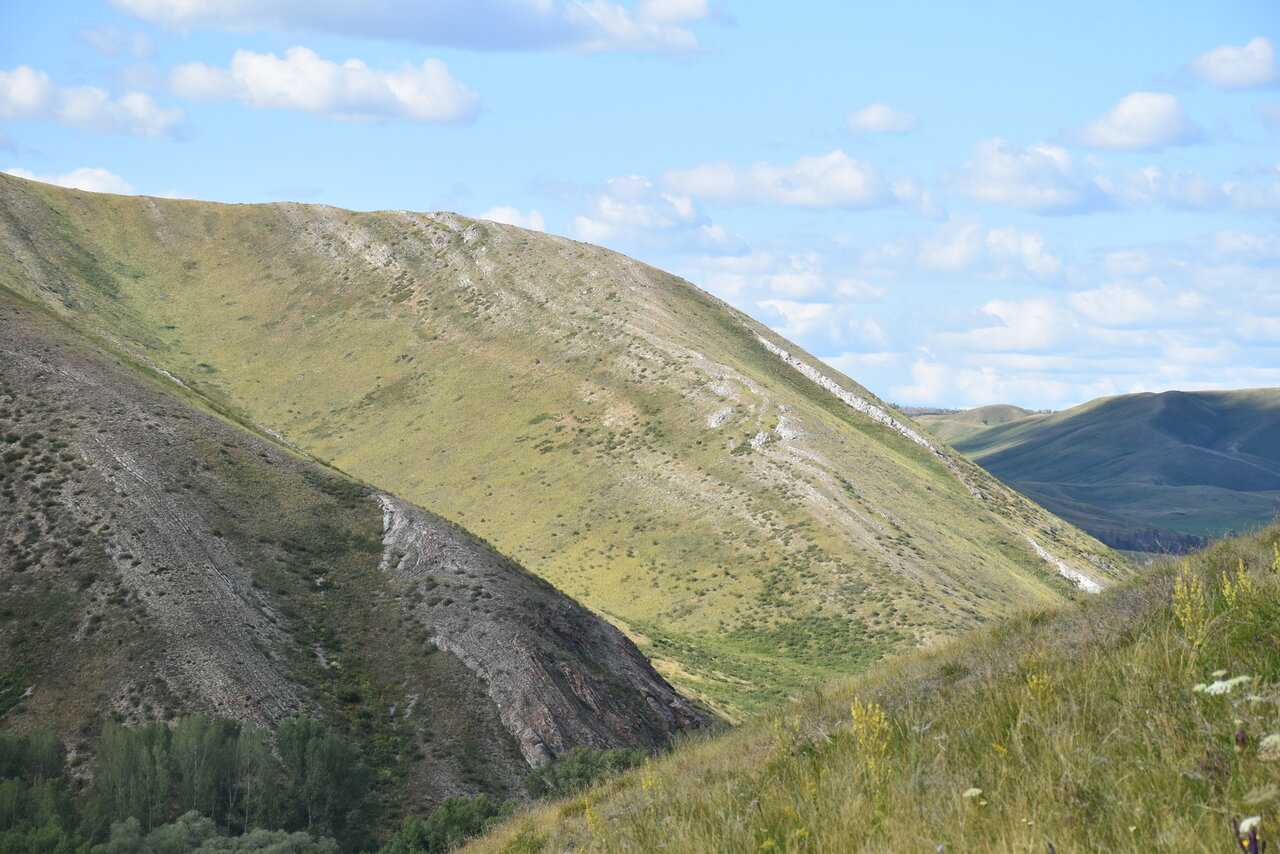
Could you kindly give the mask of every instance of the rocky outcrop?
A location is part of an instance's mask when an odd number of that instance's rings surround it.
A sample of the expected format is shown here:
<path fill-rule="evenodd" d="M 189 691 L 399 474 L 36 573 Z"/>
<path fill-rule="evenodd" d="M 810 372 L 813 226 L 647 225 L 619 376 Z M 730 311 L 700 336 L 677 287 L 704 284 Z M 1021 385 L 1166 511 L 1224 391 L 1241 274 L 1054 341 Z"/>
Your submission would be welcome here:
<path fill-rule="evenodd" d="M 384 515 L 384 555 L 380 569 L 392 576 L 411 600 L 413 616 L 427 629 L 436 645 L 453 654 L 484 682 L 505 726 L 530 764 L 540 765 L 576 746 L 657 748 L 679 731 L 705 725 L 707 717 L 674 691 L 621 632 L 457 526 L 384 493 L 378 496 Z"/>

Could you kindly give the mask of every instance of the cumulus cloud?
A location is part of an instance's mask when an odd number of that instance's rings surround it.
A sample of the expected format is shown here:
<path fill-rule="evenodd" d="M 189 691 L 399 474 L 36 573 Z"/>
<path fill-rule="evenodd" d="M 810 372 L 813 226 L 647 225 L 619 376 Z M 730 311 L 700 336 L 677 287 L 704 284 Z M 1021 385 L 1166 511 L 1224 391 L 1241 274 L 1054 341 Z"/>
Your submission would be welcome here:
<path fill-rule="evenodd" d="M 429 58 L 417 66 L 407 65 L 395 70 L 377 70 L 354 58 L 337 64 L 302 46 L 286 49 L 284 57 L 238 49 L 226 69 L 198 62 L 177 66 L 171 74 L 171 87 L 176 94 L 197 99 L 238 101 L 254 107 L 304 111 L 344 119 L 364 120 L 401 119 L 429 122 L 465 122 L 474 118 L 479 104 L 476 94 L 453 78 L 442 61 Z"/>
<path fill-rule="evenodd" d="M 894 109 L 882 103 L 872 103 L 850 114 L 848 118 L 849 129 L 857 135 L 882 133 L 897 134 L 910 132 L 918 126 L 918 120 L 914 115 Z"/>
<path fill-rule="evenodd" d="M 404 40 L 421 44 L 480 50 L 545 50 L 685 52 L 698 49 L 698 39 L 690 25 L 717 16 L 705 0 L 643 0 L 634 8 L 609 0 L 386 0 L 359 4 L 337 0 L 111 0 L 117 8 L 154 23 L 181 29 L 208 27 L 237 30 L 272 28 L 310 31 L 336 35 Z"/>
<path fill-rule="evenodd" d="M 965 163 L 956 181 L 958 188 L 975 200 L 1043 214 L 1075 214 L 1111 207 L 1111 201 L 1093 176 L 1083 173 L 1065 148 L 1044 144 L 1020 148 L 997 137 L 977 143 L 972 159 Z"/>
<path fill-rule="evenodd" d="M 1280 210 L 1280 166 L 1224 181 L 1214 180 L 1194 172 L 1184 171 L 1169 171 L 1154 165 L 1130 172 L 1117 179 L 1105 179 L 1101 181 L 1115 200 L 1132 207 L 1161 206 L 1183 210 L 1214 210 L 1231 209 L 1243 212 L 1267 212 Z"/>
<path fill-rule="evenodd" d="M 103 168 L 91 167 L 81 167 L 64 174 L 52 176 L 40 175 L 24 169 L 16 168 L 5 170 L 7 174 L 22 178 L 65 187 L 93 192 L 123 194 L 134 194 L 134 188 L 121 177 Z"/>
<path fill-rule="evenodd" d="M 1052 299 L 1038 297 L 1024 300 L 991 300 L 980 308 L 978 325 L 966 331 L 941 333 L 940 338 L 951 345 L 963 349 L 983 351 L 1043 351 L 1051 349 L 1067 335 L 1071 327 L 1070 319 Z"/>
<path fill-rule="evenodd" d="M 722 251 L 734 247 L 736 241 L 721 227 L 713 223 L 699 211 L 693 199 L 686 195 L 664 191 L 644 176 L 632 175 L 610 178 L 601 190 L 591 198 L 588 211 L 574 218 L 573 231 L 580 239 L 597 243 L 610 243 L 617 241 L 685 250 Z"/>
<path fill-rule="evenodd" d="M 481 214 L 479 218 L 538 231 L 545 231 L 545 223 L 543 215 L 536 209 L 530 210 L 526 213 L 512 206 L 496 206 Z"/>
<path fill-rule="evenodd" d="M 781 164 L 757 162 L 747 167 L 740 167 L 724 162 L 704 164 L 689 169 L 668 171 L 663 178 L 664 184 L 672 190 L 689 196 L 735 204 L 769 204 L 814 208 L 869 208 L 890 204 L 895 201 L 892 189 L 874 166 L 851 158 L 840 149 L 824 155 L 802 157 L 791 163 Z"/>
<path fill-rule="evenodd" d="M 1192 291 L 1170 293 L 1164 282 L 1157 278 L 1150 278 L 1144 282 L 1131 284 L 1113 284 L 1098 288 L 1070 293 L 1067 303 L 1086 320 L 1101 327 L 1114 328 L 1148 327 L 1154 325 L 1164 326 L 1196 320 L 1206 306 L 1205 297 Z"/>
<path fill-rule="evenodd" d="M 183 116 L 181 109 L 163 109 L 148 94 L 131 91 L 114 98 L 105 90 L 91 86 L 60 87 L 44 72 L 25 65 L 6 71 L 0 69 L 0 119 L 49 119 L 71 126 L 105 132 L 153 137 L 173 134 Z"/>
<path fill-rule="evenodd" d="M 1078 135 L 1079 141 L 1086 146 L 1102 149 L 1134 151 L 1153 150 L 1169 146 L 1190 144 L 1202 138 L 1204 134 L 1188 117 L 1175 96 L 1166 93 L 1148 92 L 1134 92 L 1124 97 L 1108 112 L 1083 128 Z"/>
<path fill-rule="evenodd" d="M 782 336 L 793 339 L 805 339 L 809 346 L 847 348 L 863 351 L 883 352 L 889 340 L 885 331 L 875 319 L 855 311 L 851 305 L 822 301 L 811 302 L 783 299 L 766 299 L 755 302 L 770 326 Z"/>
<path fill-rule="evenodd" d="M 1191 71 L 1201 79 L 1218 88 L 1232 90 L 1255 88 L 1276 83 L 1280 78 L 1274 47 L 1266 37 L 1257 37 L 1242 46 L 1224 45 L 1213 49 L 1195 58 L 1190 65 Z"/>

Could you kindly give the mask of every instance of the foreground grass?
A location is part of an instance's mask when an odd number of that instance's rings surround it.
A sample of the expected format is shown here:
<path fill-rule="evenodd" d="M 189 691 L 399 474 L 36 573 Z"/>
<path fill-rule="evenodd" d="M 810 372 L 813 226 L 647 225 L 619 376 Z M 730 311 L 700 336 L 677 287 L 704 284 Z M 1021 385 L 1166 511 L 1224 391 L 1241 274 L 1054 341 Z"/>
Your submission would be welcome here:
<path fill-rule="evenodd" d="M 1280 790 L 1280 752 L 1259 747 L 1280 725 L 1280 525 L 1253 536 L 1225 542 L 1185 560 L 1160 564 L 1149 577 L 1062 612 L 1031 614 L 930 655 L 894 662 L 842 687 L 812 695 L 718 738 L 685 744 L 671 754 L 576 797 L 523 812 L 469 849 L 476 852 L 597 851 L 1048 851 L 1227 851 L 1231 845 L 1231 816 L 1262 816 L 1262 838 L 1275 837 Z M 1224 694 L 1197 692 L 1194 686 L 1246 675 Z"/>

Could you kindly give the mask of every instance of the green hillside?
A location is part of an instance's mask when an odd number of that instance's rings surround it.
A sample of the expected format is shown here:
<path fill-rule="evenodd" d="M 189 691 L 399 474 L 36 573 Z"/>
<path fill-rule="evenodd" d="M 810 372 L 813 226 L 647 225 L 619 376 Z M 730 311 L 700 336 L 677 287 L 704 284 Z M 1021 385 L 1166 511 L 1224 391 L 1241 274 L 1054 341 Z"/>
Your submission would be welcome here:
<path fill-rule="evenodd" d="M 1141 550 L 1179 549 L 1199 544 L 1203 539 L 1268 523 L 1280 512 L 1280 388 L 1242 391 L 1140 394 L 1101 399 L 1058 413 L 1034 415 L 991 428 L 954 442 L 955 447 L 1009 484 L 1113 546 Z"/>
<path fill-rule="evenodd" d="M 1126 571 L 1111 552 L 932 440 L 860 386 L 687 282 L 593 245 L 448 214 L 360 213 L 296 204 L 235 205 L 91 194 L 0 176 L 0 284 L 52 308 L 70 323 L 111 342 L 251 424 L 361 479 L 459 522 L 624 629 L 675 685 L 733 718 L 795 694 L 814 681 L 860 670 L 889 654 L 932 644 L 1035 602 L 1049 607 L 1077 594 L 1074 578 L 1102 586 Z"/>
<path fill-rule="evenodd" d="M 838 687 L 829 687 L 721 737 L 697 741 L 570 799 L 534 807 L 464 850 L 468 852 L 710 852 L 810 851 L 835 852 L 1207 852 L 1241 850 L 1232 835 L 1235 821 L 1258 817 L 1260 840 L 1277 845 L 1280 802 L 1280 650 L 1273 641 L 1280 618 L 1280 527 L 1219 544 L 1204 554 L 1157 565 L 1149 576 L 1063 610 L 1035 611 L 930 654 L 897 661 Z"/>
<path fill-rule="evenodd" d="M 289 719 L 318 720 L 347 741 L 372 777 L 375 796 L 362 826 L 376 834 L 406 811 L 423 812 L 454 794 L 523 795 L 530 768 L 578 748 L 661 748 L 679 731 L 705 724 L 708 717 L 676 694 L 619 631 L 457 526 L 294 453 L 234 422 L 165 377 L 80 335 L 45 310 L 0 289 L 0 735 L 40 733 L 66 748 L 73 781 L 123 769 L 101 762 L 101 739 L 110 725 L 144 726 L 194 716 L 260 728 L 268 739 Z M 0 838 L 15 819 L 10 756 L 0 738 Z M 365 850 L 363 838 L 346 838 L 343 850 Z M 226 811 L 201 799 L 198 807 L 209 816 Z"/>
<path fill-rule="evenodd" d="M 1010 405 L 997 404 L 966 410 L 930 413 L 915 416 L 915 420 L 924 426 L 935 436 L 945 442 L 952 445 L 961 440 L 992 427 L 1001 425 L 1033 415 L 1033 411 Z"/>

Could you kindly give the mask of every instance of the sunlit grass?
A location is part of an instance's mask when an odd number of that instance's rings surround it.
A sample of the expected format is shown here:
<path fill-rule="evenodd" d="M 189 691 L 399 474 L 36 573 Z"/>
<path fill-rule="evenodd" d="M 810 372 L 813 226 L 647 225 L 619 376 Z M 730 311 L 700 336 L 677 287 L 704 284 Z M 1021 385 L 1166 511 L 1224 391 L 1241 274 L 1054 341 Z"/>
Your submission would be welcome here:
<path fill-rule="evenodd" d="M 1261 816 L 1261 838 L 1279 839 L 1280 765 L 1280 533 L 1280 527 L 1222 544 L 1184 561 L 1161 564 L 1147 577 L 1076 608 L 1028 614 L 996 629 L 958 641 L 936 654 L 897 660 L 840 687 L 818 692 L 723 736 L 681 745 L 671 754 L 575 798 L 526 811 L 470 850 L 480 851 L 949 851 L 1074 851 L 1227 851 L 1231 817 Z"/>

